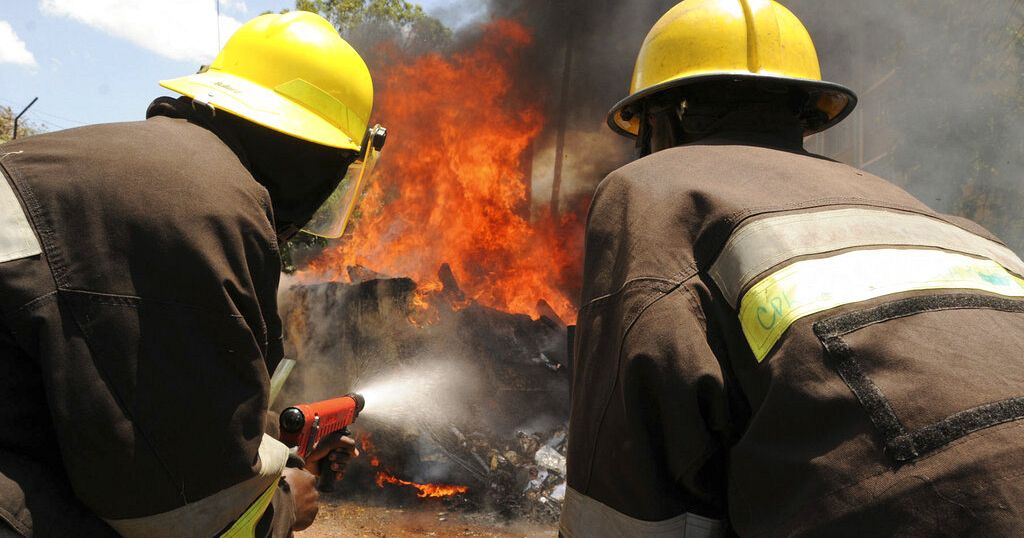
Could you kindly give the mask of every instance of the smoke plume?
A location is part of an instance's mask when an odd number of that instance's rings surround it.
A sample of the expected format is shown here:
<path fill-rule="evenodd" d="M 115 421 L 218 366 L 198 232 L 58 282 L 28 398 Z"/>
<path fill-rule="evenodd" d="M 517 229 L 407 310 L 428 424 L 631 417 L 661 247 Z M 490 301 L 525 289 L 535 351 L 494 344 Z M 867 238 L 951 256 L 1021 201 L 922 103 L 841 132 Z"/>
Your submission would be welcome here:
<path fill-rule="evenodd" d="M 946 0 L 865 0 L 854 3 L 837 0 L 785 0 L 781 2 L 804 22 L 816 43 L 825 79 L 847 85 L 860 95 L 860 109 L 836 128 L 806 141 L 808 149 L 876 174 L 897 183 L 938 211 L 957 214 L 984 224 L 1018 252 L 1024 252 L 1024 220 L 1017 217 L 1024 193 L 1024 4 L 1018 0 L 990 0 L 979 4 Z M 566 131 L 563 195 L 586 195 L 606 173 L 629 160 L 630 142 L 611 133 L 604 125 L 605 114 L 612 105 L 626 95 L 636 55 L 648 30 L 677 0 L 626 2 L 615 0 L 491 0 L 487 17 L 511 17 L 531 27 L 536 38 L 523 80 L 541 94 L 551 121 L 534 160 L 534 197 L 550 194 L 557 128 L 562 114 Z M 566 100 L 561 93 L 567 45 L 572 50 Z"/>

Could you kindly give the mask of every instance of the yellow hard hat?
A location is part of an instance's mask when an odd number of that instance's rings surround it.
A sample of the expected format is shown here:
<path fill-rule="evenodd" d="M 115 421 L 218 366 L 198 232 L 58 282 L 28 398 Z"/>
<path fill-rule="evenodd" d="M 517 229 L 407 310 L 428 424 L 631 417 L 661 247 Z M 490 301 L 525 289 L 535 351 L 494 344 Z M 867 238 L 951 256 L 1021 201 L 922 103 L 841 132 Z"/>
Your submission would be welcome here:
<path fill-rule="evenodd" d="M 817 54 L 809 33 L 797 17 L 786 8 L 773 0 L 684 0 L 671 9 L 655 24 L 642 45 L 635 68 L 629 96 L 614 106 L 608 117 L 608 125 L 619 134 L 635 137 L 639 132 L 639 119 L 635 105 L 656 94 L 682 87 L 706 82 L 736 80 L 758 80 L 779 83 L 806 91 L 809 97 L 806 107 L 812 112 L 805 121 L 805 136 L 824 130 L 844 119 L 856 107 L 857 97 L 851 90 L 840 85 L 822 81 Z"/>
<path fill-rule="evenodd" d="M 266 14 L 252 19 L 235 32 L 210 66 L 196 74 L 159 82 L 166 88 L 276 131 L 317 144 L 360 152 L 366 135 L 373 101 L 373 87 L 369 70 L 360 56 L 326 19 L 310 12 L 296 11 L 283 14 Z"/>

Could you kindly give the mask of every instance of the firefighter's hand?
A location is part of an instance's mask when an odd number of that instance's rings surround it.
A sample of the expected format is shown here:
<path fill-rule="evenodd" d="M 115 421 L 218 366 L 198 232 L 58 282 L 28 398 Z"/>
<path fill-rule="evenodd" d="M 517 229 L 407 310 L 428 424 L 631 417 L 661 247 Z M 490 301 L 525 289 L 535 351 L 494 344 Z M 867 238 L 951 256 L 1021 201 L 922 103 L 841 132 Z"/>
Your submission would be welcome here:
<path fill-rule="evenodd" d="M 340 432 L 323 439 L 309 456 L 305 460 L 305 470 L 318 475 L 321 469 L 321 462 L 325 457 L 330 463 L 330 470 L 335 473 L 335 480 L 341 480 L 344 474 L 345 468 L 350 460 L 359 455 L 359 451 L 354 440 L 350 437 L 341 435 Z"/>
<path fill-rule="evenodd" d="M 319 493 L 316 488 L 316 477 L 304 469 L 285 468 L 282 475 L 286 482 L 293 499 L 295 514 L 295 522 L 293 526 L 293 531 L 300 531 L 309 527 L 314 521 L 319 509 Z"/>

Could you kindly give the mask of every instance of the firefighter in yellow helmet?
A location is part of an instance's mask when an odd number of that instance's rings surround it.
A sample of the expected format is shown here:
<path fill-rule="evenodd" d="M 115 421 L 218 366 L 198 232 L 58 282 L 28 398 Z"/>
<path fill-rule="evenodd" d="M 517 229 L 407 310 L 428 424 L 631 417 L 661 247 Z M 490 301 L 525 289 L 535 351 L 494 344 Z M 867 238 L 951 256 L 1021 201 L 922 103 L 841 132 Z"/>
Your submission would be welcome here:
<path fill-rule="evenodd" d="M 308 12 L 259 16 L 238 29 L 208 69 L 161 83 L 183 97 L 156 99 L 143 122 L 89 126 L 18 140 L 0 146 L 0 395 L 0 535 L 48 536 L 209 537 L 285 536 L 312 523 L 317 508 L 313 474 L 289 463 L 289 449 L 274 439 L 266 420 L 269 375 L 282 358 L 282 331 L 276 300 L 280 271 L 279 244 L 301 229 L 331 237 L 340 236 L 383 141 L 384 129 L 370 126 L 373 95 L 371 78 L 365 63 L 326 20 Z M 334 449 L 335 471 L 355 452 L 352 439 L 332 439 L 305 463 L 308 470 Z"/>
<path fill-rule="evenodd" d="M 578 322 L 568 456 L 568 486 L 559 529 L 565 538 L 641 536 L 1020 536 L 1024 490 L 1018 477 L 1024 456 L 1024 300 L 1024 262 L 987 231 L 966 219 L 941 215 L 886 180 L 804 151 L 803 137 L 834 125 L 853 110 L 857 98 L 845 87 L 821 81 L 815 49 L 806 29 L 790 11 L 773 0 L 685 0 L 663 15 L 642 44 L 629 96 L 613 108 L 607 121 L 615 131 L 635 139 L 639 159 L 610 174 L 598 187 L 587 224 L 583 303 Z"/>

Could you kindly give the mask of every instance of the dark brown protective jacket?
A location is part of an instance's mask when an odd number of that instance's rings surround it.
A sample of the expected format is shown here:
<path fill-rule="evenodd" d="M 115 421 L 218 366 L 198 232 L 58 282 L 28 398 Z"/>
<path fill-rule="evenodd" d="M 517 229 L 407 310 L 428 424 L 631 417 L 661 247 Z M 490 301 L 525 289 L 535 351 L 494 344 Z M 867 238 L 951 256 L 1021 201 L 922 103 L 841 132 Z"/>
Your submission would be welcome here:
<path fill-rule="evenodd" d="M 13 190 L 31 227 L 27 235 L 42 253 L 0 258 L 0 475 L 0 517 L 26 536 L 103 536 L 117 531 L 128 536 L 211 536 L 230 525 L 261 493 L 277 486 L 288 449 L 264 434 L 269 374 L 281 357 L 281 328 L 275 305 L 280 265 L 268 194 L 226 143 L 184 110 L 176 118 L 157 116 L 143 122 L 91 126 L 0 144 L 0 189 Z M 279 489 L 260 529 L 287 535 L 294 519 L 290 496 Z"/>
<path fill-rule="evenodd" d="M 770 148 L 761 143 L 712 141 L 659 152 L 615 171 L 598 187 L 587 226 L 583 303 L 578 322 L 568 465 L 569 489 L 560 527 L 565 537 L 650 536 L 1021 536 L 1024 522 L 1024 323 L 1020 259 L 979 226 L 960 218 L 939 215 L 896 186 L 862 171 L 796 149 Z M 776 330 L 777 342 L 764 336 Z"/>

